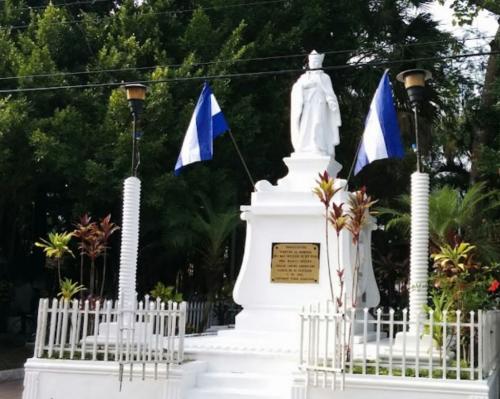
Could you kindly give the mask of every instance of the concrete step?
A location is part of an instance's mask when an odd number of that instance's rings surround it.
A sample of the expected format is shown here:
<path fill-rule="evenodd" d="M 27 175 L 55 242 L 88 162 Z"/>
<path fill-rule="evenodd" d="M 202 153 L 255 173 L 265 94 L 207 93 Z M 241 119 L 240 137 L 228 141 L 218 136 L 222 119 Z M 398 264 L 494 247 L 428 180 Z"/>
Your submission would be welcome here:
<path fill-rule="evenodd" d="M 198 375 L 196 386 L 204 388 L 213 388 L 246 389 L 250 390 L 255 389 L 270 390 L 277 391 L 281 390 L 288 385 L 290 379 L 289 375 L 264 374 L 260 373 L 238 372 L 206 372 Z"/>
<path fill-rule="evenodd" d="M 281 399 L 285 397 L 279 394 L 279 392 L 263 390 L 235 388 L 224 388 L 210 387 L 208 388 L 205 387 L 201 388 L 196 388 L 192 389 L 187 392 L 186 399 Z"/>

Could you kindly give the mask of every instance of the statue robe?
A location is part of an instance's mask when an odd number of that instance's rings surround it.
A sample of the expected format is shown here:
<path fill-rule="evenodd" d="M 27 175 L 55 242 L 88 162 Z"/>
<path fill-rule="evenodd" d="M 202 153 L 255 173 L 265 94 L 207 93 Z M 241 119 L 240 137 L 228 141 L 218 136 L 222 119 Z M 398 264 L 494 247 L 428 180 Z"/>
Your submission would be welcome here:
<path fill-rule="evenodd" d="M 297 80 L 292 89 L 291 98 L 291 137 L 293 146 L 296 153 L 310 153 L 324 155 L 334 155 L 334 147 L 339 144 L 339 128 L 341 124 L 340 112 L 337 98 L 333 90 L 330 77 L 322 71 L 308 71 Z"/>

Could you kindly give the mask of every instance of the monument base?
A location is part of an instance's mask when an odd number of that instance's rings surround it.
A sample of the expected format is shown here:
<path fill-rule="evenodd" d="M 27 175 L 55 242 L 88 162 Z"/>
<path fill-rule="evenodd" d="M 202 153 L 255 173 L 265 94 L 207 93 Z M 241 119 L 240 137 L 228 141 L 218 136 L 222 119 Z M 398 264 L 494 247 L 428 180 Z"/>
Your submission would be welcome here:
<path fill-rule="evenodd" d="M 304 306 L 332 301 L 340 292 L 337 270 L 344 269 L 345 287 L 353 286 L 350 281 L 352 266 L 356 258 L 356 252 L 350 234 L 344 229 L 338 237 L 331 225 L 326 223 L 324 206 L 313 192 L 318 176 L 328 169 L 331 176 L 335 177 L 342 167 L 339 163 L 327 156 L 294 153 L 284 160 L 290 172 L 275 185 L 265 181 L 258 182 L 252 195 L 250 205 L 241 207 L 242 213 L 241 218 L 247 222 L 247 231 L 244 256 L 233 294 L 235 302 L 244 308 L 237 317 L 233 334 L 253 332 L 257 333 L 287 334 L 292 341 L 297 339 L 300 326 L 299 314 Z M 371 227 L 367 227 L 362 244 L 362 266 L 364 270 L 363 291 L 369 293 L 358 301 L 360 308 L 377 306 L 379 300 L 378 289 L 376 285 L 371 264 L 370 248 Z M 344 203 L 344 211 L 348 212 L 349 194 L 345 189 L 346 181 L 335 178 L 334 186 L 337 191 L 333 199 L 337 204 Z M 346 303 L 351 303 L 350 292 L 346 292 Z M 324 229 L 328 227 L 328 241 Z"/>

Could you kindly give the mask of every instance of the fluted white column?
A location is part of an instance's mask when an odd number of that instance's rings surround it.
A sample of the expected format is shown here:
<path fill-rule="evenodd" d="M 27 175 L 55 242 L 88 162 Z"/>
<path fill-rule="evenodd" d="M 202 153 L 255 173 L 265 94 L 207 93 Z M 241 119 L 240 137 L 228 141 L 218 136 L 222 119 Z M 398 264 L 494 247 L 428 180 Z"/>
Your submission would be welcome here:
<path fill-rule="evenodd" d="M 119 284 L 119 300 L 124 310 L 133 310 L 135 305 L 136 297 L 136 282 L 137 260 L 138 246 L 140 197 L 141 181 L 136 177 L 128 177 L 124 183 L 123 208 L 121 248 L 120 259 Z"/>
<path fill-rule="evenodd" d="M 428 271 L 429 253 L 429 175 L 425 173 L 416 172 L 411 175 L 411 244 L 410 267 L 410 293 L 409 302 L 410 322 L 416 322 L 418 313 L 423 313 L 425 304 L 427 304 Z M 416 329 L 416 324 L 411 323 L 410 333 L 411 331 Z M 420 332 L 413 331 L 417 334 Z"/>

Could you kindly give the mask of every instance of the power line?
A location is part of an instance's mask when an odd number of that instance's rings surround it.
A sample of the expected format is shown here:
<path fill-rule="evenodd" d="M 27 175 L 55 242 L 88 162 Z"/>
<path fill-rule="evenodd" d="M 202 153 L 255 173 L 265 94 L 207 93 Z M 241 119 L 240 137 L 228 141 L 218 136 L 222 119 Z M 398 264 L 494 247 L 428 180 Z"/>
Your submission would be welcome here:
<path fill-rule="evenodd" d="M 258 1 L 251 3 L 242 3 L 232 4 L 221 6 L 203 7 L 188 9 L 184 9 L 174 10 L 159 12 L 146 12 L 138 15 L 140 16 L 163 15 L 173 15 L 178 14 L 189 13 L 193 12 L 197 10 L 201 10 L 205 11 L 212 10 L 226 9 L 242 7 L 250 7 L 264 5 L 268 5 L 287 2 L 290 0 L 266 0 L 264 1 Z M 77 24 L 83 22 L 80 20 L 71 20 L 67 21 L 59 21 L 58 23 L 50 24 L 46 24 L 49 26 L 68 25 Z M 7 30 L 14 30 L 26 28 L 30 26 L 30 24 L 26 24 L 22 25 L 12 25 L 8 27 L 4 27 L 0 29 Z M 99 17 L 94 19 L 91 19 L 91 21 L 98 22 L 100 21 Z"/>
<path fill-rule="evenodd" d="M 263 57 L 245 58 L 233 60 L 220 60 L 190 63 L 186 65 L 181 63 L 176 64 L 158 65 L 138 67 L 131 67 L 108 69 L 98 69 L 85 71 L 63 72 L 46 73 L 26 75 L 21 75 L 4 77 L 0 77 L 0 81 L 5 80 L 24 79 L 42 77 L 58 77 L 82 75 L 89 75 L 101 73 L 109 73 L 148 70 L 152 70 L 158 68 L 176 68 L 184 66 L 188 66 L 192 67 L 219 64 L 275 60 L 302 57 L 307 57 L 307 53 L 294 54 L 271 56 Z M 329 50 L 322 52 L 326 54 L 366 53 L 364 52 L 380 50 L 383 48 L 373 48 L 357 49 L 335 50 Z M 411 43 L 394 45 L 394 47 L 400 48 L 415 47 L 421 47 L 450 42 L 450 40 L 441 40 L 439 41 L 433 41 L 418 43 Z M 470 38 L 462 39 L 461 41 L 479 40 L 493 38 L 496 36 L 479 36 Z"/>
<path fill-rule="evenodd" d="M 131 82 L 108 82 L 73 85 L 51 86 L 38 87 L 15 89 L 4 89 L 0 90 L 0 94 L 8 94 L 30 92 L 35 92 L 56 90 L 79 89 L 91 88 L 114 87 L 122 86 L 128 83 L 154 84 L 205 80 L 228 79 L 244 77 L 259 77 L 273 75 L 278 75 L 301 72 L 305 71 L 302 69 L 284 69 L 276 70 L 240 73 L 213 75 L 171 78 L 154 80 L 139 80 Z M 336 65 L 324 67 L 323 70 L 338 70 L 363 67 L 369 66 L 374 67 L 378 67 L 411 62 L 437 61 L 484 56 L 499 55 L 500 51 L 492 51 L 490 52 L 484 52 L 435 57 L 425 57 L 395 60 L 376 62 L 370 62 L 354 64 Z"/>
<path fill-rule="evenodd" d="M 96 3 L 107 2 L 113 4 L 114 4 L 113 0 L 91 0 L 89 1 L 76 1 L 69 3 L 56 4 L 52 4 L 53 7 L 57 8 L 78 6 L 79 5 L 92 5 Z M 42 10 L 47 8 L 51 5 L 40 5 L 42 6 L 38 6 L 16 7 L 15 9 L 16 11 L 29 10 Z M 6 0 L 0 0 L 0 4 L 1 3 Z"/>

